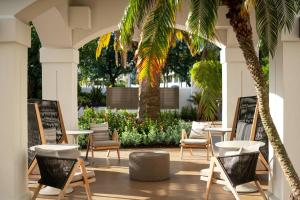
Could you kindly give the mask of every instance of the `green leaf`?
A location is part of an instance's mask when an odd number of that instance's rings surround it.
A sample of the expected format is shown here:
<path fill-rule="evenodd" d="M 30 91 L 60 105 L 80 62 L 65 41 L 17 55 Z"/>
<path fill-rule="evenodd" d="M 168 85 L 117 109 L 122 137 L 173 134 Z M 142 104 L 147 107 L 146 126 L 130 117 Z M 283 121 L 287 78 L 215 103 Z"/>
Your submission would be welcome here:
<path fill-rule="evenodd" d="M 221 98 L 222 82 L 222 68 L 220 63 L 216 61 L 208 60 L 200 61 L 194 64 L 193 68 L 190 70 L 192 79 L 197 87 L 199 87 L 201 91 L 201 95 L 195 96 L 193 101 L 198 101 L 198 111 L 203 117 L 205 119 L 210 121 L 215 119 L 218 107 L 217 100 Z"/>
<path fill-rule="evenodd" d="M 219 0 L 191 0 L 190 7 L 190 12 L 188 18 L 187 23 L 186 23 L 189 29 L 191 34 L 198 37 L 203 37 L 209 39 L 213 38 L 214 36 L 216 23 L 217 21 L 217 12 L 219 4 Z"/>

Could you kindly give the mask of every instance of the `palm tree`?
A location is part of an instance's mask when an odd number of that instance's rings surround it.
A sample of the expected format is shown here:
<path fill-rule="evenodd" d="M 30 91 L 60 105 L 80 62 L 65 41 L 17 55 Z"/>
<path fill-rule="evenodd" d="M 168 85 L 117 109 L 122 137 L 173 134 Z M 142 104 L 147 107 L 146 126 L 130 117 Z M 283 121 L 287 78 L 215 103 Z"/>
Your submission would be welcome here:
<path fill-rule="evenodd" d="M 257 30 L 260 38 L 267 48 L 270 53 L 273 57 L 279 35 L 284 28 L 289 31 L 292 29 L 295 16 L 299 9 L 299 4 L 298 0 L 198 0 L 190 0 L 190 11 L 187 24 L 194 39 L 202 37 L 211 39 L 214 35 L 217 18 L 217 10 L 220 5 L 224 5 L 228 7 L 228 11 L 226 15 L 236 35 L 237 40 L 243 53 L 248 68 L 255 83 L 255 87 L 258 99 L 260 116 L 265 129 L 276 156 L 287 179 L 292 189 L 291 199 L 296 199 L 300 200 L 300 183 L 299 178 L 288 156 L 284 146 L 281 141 L 276 128 L 271 117 L 269 107 L 269 95 L 267 85 L 263 75 L 262 68 L 260 64 L 254 48 L 252 28 L 250 22 L 250 8 L 255 7 L 256 15 Z M 183 0 L 150 0 L 146 1 L 134 0 L 129 0 L 129 5 L 126 9 L 121 24 L 121 41 L 124 47 L 128 44 L 136 26 L 141 30 L 141 39 L 138 49 L 138 66 L 140 70 L 139 77 L 140 80 L 146 79 L 152 82 L 163 66 L 166 58 L 166 53 L 170 46 L 170 35 L 174 29 L 176 14 L 179 10 Z"/>

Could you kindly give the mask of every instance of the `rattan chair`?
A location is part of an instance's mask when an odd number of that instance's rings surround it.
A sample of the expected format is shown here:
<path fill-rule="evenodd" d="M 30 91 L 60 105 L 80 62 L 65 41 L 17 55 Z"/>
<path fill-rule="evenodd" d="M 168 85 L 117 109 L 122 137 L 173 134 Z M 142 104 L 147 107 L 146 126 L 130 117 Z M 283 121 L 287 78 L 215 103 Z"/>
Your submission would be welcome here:
<path fill-rule="evenodd" d="M 27 173 L 30 180 L 36 181 L 40 178 L 39 171 L 37 167 L 37 163 L 35 157 L 35 152 L 29 149 L 30 147 L 43 144 L 53 144 L 68 143 L 67 136 L 65 130 L 61 111 L 60 106 L 58 101 L 44 100 L 37 100 L 30 99 L 28 102 L 28 114 L 27 118 L 28 122 L 28 169 Z"/>
<path fill-rule="evenodd" d="M 181 160 L 183 157 L 183 153 L 184 149 L 189 149 L 191 156 L 192 154 L 192 149 L 205 149 L 207 153 L 207 161 L 209 158 L 209 151 L 211 138 L 210 140 L 210 134 L 206 131 L 203 130 L 203 129 L 210 124 L 203 122 L 197 122 L 193 121 L 192 123 L 192 127 L 190 132 L 189 135 L 188 135 L 186 130 L 184 128 L 182 131 L 180 143 L 181 151 L 180 149 L 180 154 Z"/>
<path fill-rule="evenodd" d="M 265 200 L 267 199 L 261 187 L 259 182 L 256 177 L 256 167 L 258 159 L 259 153 L 257 150 L 257 152 L 245 153 L 235 155 L 225 156 L 213 157 L 211 160 L 208 179 L 205 197 L 208 200 L 209 196 L 210 189 L 213 182 L 219 184 L 226 185 L 233 194 L 236 200 L 240 199 L 236 190 L 236 186 L 239 185 L 251 182 L 254 182 L 262 196 Z M 219 174 L 220 179 L 216 180 L 216 173 L 220 173 Z"/>
<path fill-rule="evenodd" d="M 115 131 L 113 132 L 111 137 L 110 138 L 108 123 L 106 122 L 107 123 L 97 124 L 91 124 L 89 129 L 93 130 L 93 133 L 89 135 L 88 145 L 88 149 L 86 154 L 86 158 L 87 158 L 89 150 L 91 150 L 92 154 L 92 162 L 94 162 L 94 151 L 107 150 L 107 157 L 109 156 L 110 152 L 110 150 L 116 150 L 117 152 L 118 159 L 120 160 L 120 151 L 119 153 L 120 143 L 118 137 L 118 133 Z"/>
<path fill-rule="evenodd" d="M 87 172 L 84 163 L 82 159 L 78 158 L 70 158 L 55 156 L 41 155 L 37 154 L 36 158 L 39 168 L 41 177 L 38 182 L 39 184 L 33 195 L 32 200 L 36 199 L 40 190 L 44 186 L 50 186 L 61 190 L 58 196 L 58 199 L 62 199 L 68 187 L 75 187 L 80 186 L 84 187 L 87 194 L 88 199 L 91 200 L 92 198 L 89 183 L 96 182 L 95 175 L 92 171 Z"/>

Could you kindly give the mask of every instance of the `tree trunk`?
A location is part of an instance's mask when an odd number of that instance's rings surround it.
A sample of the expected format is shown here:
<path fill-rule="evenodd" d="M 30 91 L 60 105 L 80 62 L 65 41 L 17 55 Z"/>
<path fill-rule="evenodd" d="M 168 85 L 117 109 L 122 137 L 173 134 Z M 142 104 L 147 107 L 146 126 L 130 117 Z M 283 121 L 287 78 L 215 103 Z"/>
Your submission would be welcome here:
<path fill-rule="evenodd" d="M 300 183 L 299 178 L 289 158 L 285 148 L 280 138 L 271 116 L 269 106 L 269 98 L 268 87 L 266 82 L 263 76 L 262 66 L 260 64 L 254 48 L 252 36 L 252 28 L 250 22 L 250 18 L 249 13 L 241 12 L 241 3 L 234 0 L 224 0 L 223 2 L 228 6 L 229 10 L 226 16 L 230 21 L 231 26 L 232 26 L 241 49 L 245 58 L 248 69 L 250 72 L 255 83 L 255 87 L 258 99 L 259 111 L 263 125 L 267 134 L 269 140 L 274 150 L 276 156 L 283 171 L 292 190 L 291 199 L 296 200 L 300 200 Z"/>
<path fill-rule="evenodd" d="M 152 119 L 157 119 L 158 115 L 160 111 L 160 91 L 159 87 L 160 83 L 160 72 L 156 77 L 155 85 L 151 85 L 148 80 L 149 79 L 145 78 L 141 81 L 140 80 L 139 91 L 139 100 L 138 117 L 139 119 L 143 119 L 146 117 L 148 117 Z"/>

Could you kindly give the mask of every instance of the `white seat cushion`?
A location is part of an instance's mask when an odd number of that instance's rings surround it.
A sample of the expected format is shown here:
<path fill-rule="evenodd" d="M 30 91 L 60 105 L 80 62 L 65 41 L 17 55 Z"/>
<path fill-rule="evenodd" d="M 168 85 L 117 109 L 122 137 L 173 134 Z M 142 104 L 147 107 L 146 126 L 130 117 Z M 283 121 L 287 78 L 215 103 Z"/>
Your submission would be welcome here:
<path fill-rule="evenodd" d="M 93 141 L 93 146 L 99 147 L 106 146 L 119 146 L 120 144 L 119 142 L 112 140 L 107 140 L 105 141 Z"/>
<path fill-rule="evenodd" d="M 84 178 L 83 177 L 81 172 L 75 172 L 75 174 L 72 180 L 72 182 L 80 181 Z M 87 171 L 87 175 L 88 179 L 94 177 L 95 177 L 95 175 L 94 171 Z"/>
<path fill-rule="evenodd" d="M 182 144 L 189 144 L 193 145 L 202 144 L 202 145 L 207 144 L 208 140 L 206 139 L 184 139 L 180 141 Z"/>

